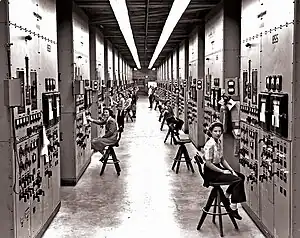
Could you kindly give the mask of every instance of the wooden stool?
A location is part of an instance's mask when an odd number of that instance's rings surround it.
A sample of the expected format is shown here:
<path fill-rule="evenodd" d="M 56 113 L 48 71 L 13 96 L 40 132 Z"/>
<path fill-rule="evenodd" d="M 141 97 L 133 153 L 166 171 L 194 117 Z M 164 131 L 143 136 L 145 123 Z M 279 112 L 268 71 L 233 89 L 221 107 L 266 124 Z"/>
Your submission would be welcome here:
<path fill-rule="evenodd" d="M 125 119 L 126 117 L 126 122 L 128 122 L 128 116 L 130 119 L 132 123 L 134 121 L 132 116 L 130 115 L 130 111 L 132 110 L 126 110 L 124 116 Z"/>
<path fill-rule="evenodd" d="M 170 144 L 172 144 L 172 141 L 176 140 L 174 139 L 175 135 L 174 128 L 172 126 L 168 125 L 169 127 L 168 131 L 164 140 L 164 142 L 165 144 L 167 140 L 170 135 Z"/>
<path fill-rule="evenodd" d="M 238 230 L 238 226 L 235 219 L 231 213 L 230 203 L 228 199 L 225 195 L 221 186 L 225 185 L 229 185 L 233 182 L 228 183 L 228 182 L 219 183 L 218 182 L 214 183 L 209 183 L 209 186 L 213 187 L 213 188 L 210 193 L 209 197 L 205 206 L 202 210 L 203 211 L 197 227 L 197 230 L 201 230 L 200 229 L 207 215 L 212 215 L 212 221 L 215 225 L 215 219 L 217 215 L 219 218 L 219 224 L 220 236 L 222 237 L 224 236 L 223 231 L 223 227 L 222 216 L 226 215 L 230 215 L 229 216 L 236 230 Z M 202 159 L 199 155 L 195 155 L 195 160 L 198 166 L 200 174 L 203 178 L 203 173 L 201 164 L 203 165 L 204 163 Z M 213 205 L 213 212 L 210 212 L 210 209 Z M 222 212 L 222 207 L 224 207 L 226 211 Z M 222 203 L 223 205 L 220 204 Z"/>
<path fill-rule="evenodd" d="M 176 140 L 174 136 L 173 139 L 175 145 L 179 144 L 180 145 L 178 149 L 177 153 L 172 166 L 172 169 L 173 171 L 177 163 L 176 172 L 176 174 L 178 174 L 180 165 L 180 162 L 185 162 L 188 170 L 191 169 L 192 173 L 194 173 L 194 169 L 186 147 L 185 145 L 186 143 L 190 143 L 192 141 L 189 139 L 184 139 Z"/>
<path fill-rule="evenodd" d="M 164 124 L 166 120 L 165 116 L 162 116 L 162 120 L 160 129 L 162 132 Z"/>
<path fill-rule="evenodd" d="M 107 164 L 114 164 L 118 177 L 120 175 L 121 169 L 119 164 L 119 160 L 118 160 L 114 150 L 114 147 L 118 147 L 119 146 L 119 142 L 121 138 L 121 135 L 123 131 L 123 130 L 122 126 L 119 130 L 118 139 L 116 143 L 116 144 L 108 146 L 108 148 L 105 152 L 103 156 L 100 160 L 103 164 L 100 172 L 100 176 L 103 174 Z M 113 158 L 109 159 L 110 155 Z"/>

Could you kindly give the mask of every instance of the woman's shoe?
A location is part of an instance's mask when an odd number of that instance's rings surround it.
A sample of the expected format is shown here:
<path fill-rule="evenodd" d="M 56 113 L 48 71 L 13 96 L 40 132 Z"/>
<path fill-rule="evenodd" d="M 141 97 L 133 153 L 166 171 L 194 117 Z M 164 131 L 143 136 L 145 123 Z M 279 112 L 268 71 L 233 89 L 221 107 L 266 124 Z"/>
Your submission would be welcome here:
<path fill-rule="evenodd" d="M 242 218 L 238 212 L 238 209 L 234 210 L 231 209 L 231 212 L 230 212 L 233 216 L 235 219 L 242 220 Z"/>

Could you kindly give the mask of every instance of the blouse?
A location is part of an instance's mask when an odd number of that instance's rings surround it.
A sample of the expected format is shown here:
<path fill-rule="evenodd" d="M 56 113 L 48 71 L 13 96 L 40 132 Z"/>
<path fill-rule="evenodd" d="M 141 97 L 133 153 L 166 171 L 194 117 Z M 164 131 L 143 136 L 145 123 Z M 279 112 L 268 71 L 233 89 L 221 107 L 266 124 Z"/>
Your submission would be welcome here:
<path fill-rule="evenodd" d="M 124 98 L 120 98 L 119 102 L 118 100 L 117 109 L 120 110 L 124 110 L 125 103 L 125 99 Z"/>
<path fill-rule="evenodd" d="M 206 143 L 204 147 L 204 156 L 206 161 L 211 161 L 211 163 L 216 164 L 222 163 L 221 162 L 221 160 L 223 156 L 223 151 L 222 147 L 221 142 L 220 140 L 216 141 L 215 139 L 211 137 Z"/>

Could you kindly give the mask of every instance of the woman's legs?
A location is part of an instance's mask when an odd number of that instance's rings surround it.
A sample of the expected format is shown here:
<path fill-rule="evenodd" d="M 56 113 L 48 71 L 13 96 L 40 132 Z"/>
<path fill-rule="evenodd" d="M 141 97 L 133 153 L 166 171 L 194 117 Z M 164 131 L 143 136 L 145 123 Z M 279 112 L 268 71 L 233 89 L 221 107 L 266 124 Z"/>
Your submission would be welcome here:
<path fill-rule="evenodd" d="M 226 191 L 227 194 L 231 194 L 231 199 L 232 203 L 238 203 L 245 202 L 246 200 L 246 196 L 245 192 L 244 185 L 245 176 L 242 174 L 238 172 L 236 172 L 237 176 L 230 174 L 221 174 L 212 182 L 228 182 L 228 184 L 230 184 L 227 190 Z"/>
<path fill-rule="evenodd" d="M 118 127 L 120 127 L 118 128 L 123 127 L 124 130 L 124 112 L 120 110 L 118 110 L 117 121 Z"/>
<path fill-rule="evenodd" d="M 221 174 L 213 181 L 216 182 L 227 182 L 230 184 L 226 191 L 226 193 L 229 203 L 229 197 L 231 194 L 231 201 L 230 208 L 232 209 L 232 213 L 235 218 L 241 220 L 242 218 L 239 214 L 237 208 L 237 203 L 241 203 L 246 201 L 246 196 L 245 192 L 244 185 L 245 176 L 242 174 L 238 172 L 236 172 L 237 176 L 230 174 Z"/>
<path fill-rule="evenodd" d="M 91 149 L 95 150 L 93 151 L 96 152 L 100 152 L 102 155 L 104 152 L 105 144 L 103 144 L 101 136 L 100 138 L 96 138 L 91 141 Z"/>
<path fill-rule="evenodd" d="M 240 180 L 238 182 L 234 182 L 227 188 L 226 192 L 227 194 L 231 194 L 231 202 L 234 203 L 239 203 L 244 202 L 246 201 L 246 197 L 244 185 L 245 177 L 244 175 L 238 172 L 236 172 Z"/>

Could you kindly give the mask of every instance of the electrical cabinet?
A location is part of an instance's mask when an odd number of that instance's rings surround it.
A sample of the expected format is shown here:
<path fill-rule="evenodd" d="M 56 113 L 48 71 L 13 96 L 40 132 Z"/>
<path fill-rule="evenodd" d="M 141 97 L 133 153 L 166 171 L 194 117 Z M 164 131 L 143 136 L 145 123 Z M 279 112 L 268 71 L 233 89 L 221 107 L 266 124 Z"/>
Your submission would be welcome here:
<path fill-rule="evenodd" d="M 300 236 L 299 227 L 298 206 L 296 201 L 299 197 L 297 186 L 291 182 L 299 180 L 298 172 L 299 168 L 296 164 L 298 151 L 294 148 L 298 148 L 298 115 L 298 103 L 299 85 L 298 81 L 299 67 L 295 65 L 294 56 L 299 54 L 299 47 L 294 44 L 294 36 L 299 34 L 299 25 L 292 23 L 298 20 L 299 16 L 294 11 L 299 8 L 299 3 L 292 1 L 283 2 L 279 1 L 265 1 L 261 2 L 250 0 L 242 0 L 241 41 L 241 76 L 240 87 L 242 96 L 240 101 L 241 107 L 240 123 L 246 127 L 251 127 L 256 129 L 258 137 L 256 158 L 259 164 L 257 185 L 259 193 L 258 198 L 258 208 L 251 205 L 251 199 L 254 195 L 252 191 L 248 190 L 249 201 L 243 205 L 256 223 L 268 237 L 284 238 L 288 237 L 292 238 Z M 244 147 L 241 146 L 241 169 L 245 167 L 243 160 Z M 262 13 L 267 10 L 267 14 L 257 15 L 258 11 Z M 279 11 L 282 17 L 277 18 Z M 246 176 L 250 173 L 244 170 Z M 253 21 L 253 25 L 248 24 Z"/>
<path fill-rule="evenodd" d="M 78 181 L 90 162 L 91 150 L 91 126 L 85 123 L 84 117 L 91 114 L 93 91 L 91 80 L 91 72 L 95 73 L 96 66 L 101 70 L 101 62 L 94 66 L 93 71 L 90 67 L 90 31 L 88 23 L 88 18 L 71 0 L 66 3 L 57 2 L 57 25 L 58 65 L 58 69 L 60 73 L 59 89 L 64 92 L 60 97 L 60 102 L 63 106 L 60 111 L 61 116 L 60 123 L 62 129 L 61 140 L 61 154 L 63 159 L 61 162 L 61 181 L 62 185 L 75 185 Z M 66 50 L 66 46 L 70 47 L 70 50 Z M 70 7 L 65 7 L 66 4 Z"/>
<path fill-rule="evenodd" d="M 1 77 L 0 84 L 1 95 L 7 95 L 9 100 L 0 100 L 0 108 L 2 112 L 2 119 L 0 123 L 1 131 L 1 140 L 0 153 L 5 159 L 1 161 L 2 172 L 1 177 L 1 186 L 2 196 L 6 200 L 0 204 L 1 213 L 5 220 L 1 225 L 1 237 L 12 238 L 22 237 L 27 238 L 41 237 L 44 231 L 60 208 L 60 127 L 59 123 L 60 117 L 60 94 L 58 86 L 57 51 L 57 40 L 56 27 L 49 27 L 47 20 L 51 19 L 52 25 L 55 26 L 56 14 L 56 5 L 54 1 L 42 0 L 36 5 L 35 1 L 21 0 L 14 1 L 0 1 L 0 20 L 6 27 L 0 28 L 0 44 L 9 46 L 0 48 L 0 54 L 1 62 L 7 62 L 0 66 Z M 34 12 L 29 10 L 34 8 Z"/>

